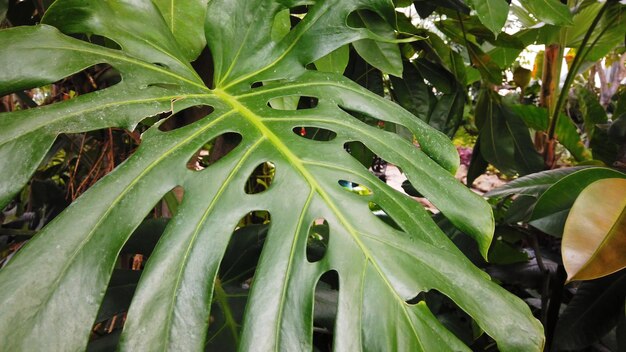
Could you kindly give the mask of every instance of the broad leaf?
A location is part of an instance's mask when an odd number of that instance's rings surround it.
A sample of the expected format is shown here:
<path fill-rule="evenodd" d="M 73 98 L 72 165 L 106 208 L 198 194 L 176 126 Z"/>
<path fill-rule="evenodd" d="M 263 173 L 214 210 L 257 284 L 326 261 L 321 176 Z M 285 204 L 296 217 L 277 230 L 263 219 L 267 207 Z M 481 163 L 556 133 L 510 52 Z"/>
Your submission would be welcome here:
<path fill-rule="evenodd" d="M 568 116 L 561 114 L 558 120 L 555 131 L 557 140 L 569 151 L 576 160 L 583 161 L 591 159 L 591 152 L 584 144 L 575 124 Z M 548 113 L 546 109 L 532 105 L 527 105 L 516 104 L 507 106 L 525 121 L 528 127 L 540 131 L 548 131 Z"/>
<path fill-rule="evenodd" d="M 479 96 L 476 108 L 476 124 L 480 131 L 480 150 L 484 159 L 502 171 L 511 174 L 518 172 L 523 175 L 539 171 L 544 167 L 540 156 L 535 150 L 528 130 L 523 121 L 503 104 L 500 97 L 494 92 L 490 90 L 482 90 Z"/>
<path fill-rule="evenodd" d="M 543 193 L 556 183 L 565 177 L 581 170 L 586 169 L 585 167 L 575 167 L 571 168 L 566 168 L 544 171 L 525 176 L 512 181 L 502 186 L 487 193 L 486 196 L 491 197 L 503 197 L 517 194 L 537 197 Z"/>
<path fill-rule="evenodd" d="M 390 75 L 390 80 L 393 88 L 392 93 L 395 101 L 413 114 L 426 122 L 429 122 L 431 111 L 432 111 L 431 102 L 435 99 L 432 87 L 426 84 L 423 77 L 413 64 L 407 62 L 404 65 L 402 79 Z"/>
<path fill-rule="evenodd" d="M 572 16 L 567 5 L 557 0 L 520 0 L 521 4 L 540 20 L 553 25 L 567 25 L 572 24 Z"/>
<path fill-rule="evenodd" d="M 487 28 L 493 32 L 496 38 L 501 31 L 507 19 L 509 9 L 509 5 L 506 0 L 470 0 L 469 2 L 471 7 L 475 10 L 480 20 Z"/>
<path fill-rule="evenodd" d="M 568 275 L 568 280 L 588 280 L 608 275 L 626 267 L 626 203 L 626 180 L 622 178 L 608 178 L 592 183 L 581 192 L 573 205 L 566 221 L 563 235 L 562 248 L 563 262 Z"/>
<path fill-rule="evenodd" d="M 191 61 L 195 60 L 206 45 L 206 41 L 203 26 L 206 14 L 207 4 L 209 0 L 152 0 L 161 12 L 183 55 L 187 61 Z"/>
<path fill-rule="evenodd" d="M 611 169 L 594 167 L 582 169 L 563 178 L 553 185 L 540 196 L 533 210 L 530 224 L 553 236 L 561 237 L 563 233 L 563 228 L 570 210 L 575 201 L 581 192 L 588 186 L 596 181 L 607 178 L 626 178 L 625 174 Z"/>
<path fill-rule="evenodd" d="M 363 39 L 353 43 L 353 46 L 360 56 L 364 58 L 367 62 L 381 71 L 398 77 L 402 77 L 402 59 L 398 45 L 392 42 L 383 42 L 370 39 Z M 390 41 L 394 39 L 395 36 L 393 27 L 387 23 L 381 18 L 375 14 L 368 11 L 358 11 L 351 16 L 352 21 L 352 25 L 370 29 L 380 34 Z"/>
<path fill-rule="evenodd" d="M 217 272 L 239 220 L 251 211 L 265 210 L 272 218 L 248 297 L 238 347 L 242 350 L 311 350 L 315 287 L 323 274 L 335 270 L 340 282 L 334 342 L 335 350 L 470 350 L 434 317 L 424 302 L 407 304 L 418 293 L 434 289 L 448 296 L 496 340 L 501 351 L 540 351 L 543 347 L 542 329 L 523 302 L 489 280 L 485 273 L 473 266 L 439 229 L 421 205 L 383 183 L 343 149 L 347 142 L 359 141 L 376 154 L 402 168 L 415 188 L 432 202 L 454 225 L 475 239 L 485 257 L 494 227 L 489 205 L 453 178 L 459 156 L 447 138 L 402 108 L 339 75 L 306 70 L 306 65 L 355 40 L 381 38 L 367 29 L 347 26 L 349 14 L 366 7 L 391 24 L 396 17 L 390 1 L 315 1 L 301 22 L 277 42 L 271 38 L 275 15 L 289 6 L 303 5 L 303 1 L 211 0 L 204 27 L 214 62 L 214 88 L 208 88 L 188 63 L 190 56 L 155 5 L 147 0 L 58 0 L 49 10 L 42 25 L 0 31 L 0 66 L 14 68 L 0 71 L 0 94 L 50 83 L 98 63 L 108 63 L 120 72 L 123 81 L 112 87 L 49 106 L 3 114 L 0 118 L 0 204 L 5 205 L 27 181 L 58 134 L 80 132 L 115 126 L 131 129 L 146 117 L 166 112 L 173 114 L 191 106 L 208 105 L 215 110 L 203 119 L 169 132 L 159 131 L 160 121 L 145 132 L 136 153 L 97 183 L 37 235 L 0 271 L 0 343 L 6 350 L 84 350 L 120 251 L 155 203 L 178 185 L 185 190 L 183 199 L 151 255 L 134 294 L 119 346 L 123 350 L 204 350 L 213 299 L 220 296 Z M 206 143 L 228 132 L 242 135 L 241 144 L 203 171 L 188 170 L 185 163 Z M 330 226 L 328 248 L 319 261 L 308 261 L 306 253 L 309 226 L 322 217 Z M 247 194 L 244 188 L 252 172 L 265 161 L 275 165 L 274 181 L 263 193 Z M 278 110 L 267 104 L 275 97 L 317 97 L 317 106 L 302 110 Z M 399 135 L 362 123 L 356 116 L 368 116 L 409 129 L 419 144 L 419 149 Z M 103 48 L 66 35 L 78 33 L 98 34 L 118 43 L 122 50 Z M 336 133 L 333 140 L 309 140 L 293 132 L 299 127 L 322 128 Z M 396 225 L 389 226 L 370 211 L 371 202 L 383 209 Z M 360 184 L 372 192 L 360 195 L 345 189 L 340 181 Z"/>

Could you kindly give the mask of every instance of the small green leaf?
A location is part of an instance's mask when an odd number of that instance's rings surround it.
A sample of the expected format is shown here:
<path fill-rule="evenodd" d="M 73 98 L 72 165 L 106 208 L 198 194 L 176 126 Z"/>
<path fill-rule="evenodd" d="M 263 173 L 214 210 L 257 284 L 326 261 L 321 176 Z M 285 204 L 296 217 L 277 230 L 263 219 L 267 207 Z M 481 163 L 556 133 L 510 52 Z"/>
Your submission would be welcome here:
<path fill-rule="evenodd" d="M 315 65 L 318 71 L 326 72 L 330 72 L 339 74 L 343 74 L 348 64 L 349 60 L 349 54 L 350 50 L 348 45 L 345 45 L 330 53 L 314 62 Z"/>
<path fill-rule="evenodd" d="M 481 22 L 497 37 L 500 33 L 506 22 L 509 10 L 509 6 L 506 0 L 469 0 L 470 5 L 476 12 Z"/>
<path fill-rule="evenodd" d="M 273 41 L 277 42 L 284 38 L 288 34 L 291 29 L 290 10 L 285 8 L 284 10 L 280 11 L 275 15 L 270 37 Z"/>

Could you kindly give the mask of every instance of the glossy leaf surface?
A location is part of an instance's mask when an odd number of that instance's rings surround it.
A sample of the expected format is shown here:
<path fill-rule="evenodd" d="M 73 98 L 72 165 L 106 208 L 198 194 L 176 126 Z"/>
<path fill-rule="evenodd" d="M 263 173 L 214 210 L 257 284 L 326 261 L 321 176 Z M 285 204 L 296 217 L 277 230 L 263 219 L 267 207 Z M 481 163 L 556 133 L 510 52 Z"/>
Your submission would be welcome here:
<path fill-rule="evenodd" d="M 594 168 L 585 168 L 565 177 L 557 182 L 544 192 L 539 198 L 533 212 L 530 224 L 549 234 L 556 237 L 561 237 L 563 233 L 563 228 L 569 213 L 570 209 L 579 195 L 586 187 L 596 181 L 607 178 L 626 178 L 626 174 L 607 168 L 592 167 Z"/>
<path fill-rule="evenodd" d="M 503 197 L 517 194 L 537 197 L 543 193 L 556 183 L 567 176 L 587 168 L 583 167 L 574 167 L 572 168 L 566 168 L 544 171 L 525 176 L 512 181 L 502 186 L 487 193 L 486 196 L 491 197 Z"/>
<path fill-rule="evenodd" d="M 563 262 L 568 275 L 568 280 L 586 280 L 598 278 L 615 272 L 626 267 L 626 179 L 620 178 L 609 178 L 594 182 L 582 191 L 573 205 L 565 224 L 562 246 Z"/>
<path fill-rule="evenodd" d="M 524 303 L 494 283 L 451 243 L 421 206 L 383 183 L 343 149 L 346 142 L 359 141 L 384 159 L 401 167 L 417 190 L 431 200 L 457 227 L 474 238 L 485 257 L 493 234 L 493 219 L 488 205 L 451 176 L 458 165 L 458 154 L 447 138 L 405 110 L 339 75 L 308 70 L 304 67 L 352 41 L 380 38 L 368 29 L 347 26 L 347 17 L 365 6 L 390 24 L 396 17 L 390 1 L 316 1 L 299 24 L 278 41 L 271 38 L 275 14 L 303 1 L 212 0 L 208 6 L 204 29 L 214 62 L 214 88 L 209 90 L 188 63 L 197 44 L 195 35 L 182 41 L 166 15 L 184 16 L 185 11 L 168 12 L 146 0 L 103 1 L 59 0 L 49 10 L 42 25 L 0 31 L 0 42 L 9 44 L 0 52 L 0 66 L 16 68 L 0 71 L 0 94 L 53 82 L 98 63 L 108 63 L 120 72 L 123 81 L 112 87 L 49 106 L 3 114 L 0 119 L 0 204 L 4 205 L 23 187 L 58 135 L 116 126 L 131 129 L 144 118 L 165 112 L 174 113 L 191 106 L 208 105 L 215 110 L 203 119 L 169 132 L 159 131 L 159 122 L 142 135 L 142 142 L 135 154 L 90 189 L 27 244 L 0 273 L 0 343 L 6 350 L 84 350 L 120 251 L 155 203 L 178 185 L 185 190 L 183 200 L 152 253 L 134 293 L 119 348 L 123 350 L 204 350 L 218 269 L 239 219 L 254 210 L 266 210 L 272 217 L 249 295 L 239 341 L 239 350 L 311 350 L 315 286 L 324 272 L 337 271 L 340 283 L 334 343 L 335 350 L 469 350 L 435 318 L 424 303 L 407 304 L 418 293 L 434 289 L 448 296 L 496 340 L 501 351 L 540 351 L 543 346 L 542 328 Z M 228 132 L 242 135 L 240 145 L 203 171 L 188 170 L 185 163 L 207 142 Z M 307 260 L 306 247 L 310 224 L 321 217 L 328 222 L 330 238 L 325 256 L 313 263 Z M 268 190 L 248 195 L 243 188 L 256 166 L 267 161 L 275 165 L 275 177 Z M 399 135 L 364 124 L 348 111 L 402 126 L 416 136 L 420 149 Z M 267 104 L 273 99 L 304 96 L 319 99 L 316 107 L 302 110 L 278 110 Z M 306 140 L 292 131 L 302 125 L 332 131 L 337 136 L 329 141 Z M 122 50 L 100 47 L 67 36 L 76 33 L 98 34 L 117 42 Z M 370 202 L 379 205 L 400 228 L 389 227 L 370 211 Z M 344 179 L 367 187 L 372 194 L 360 195 L 345 190 L 339 182 Z M 57 327 L 63 319 L 63 334 Z"/>

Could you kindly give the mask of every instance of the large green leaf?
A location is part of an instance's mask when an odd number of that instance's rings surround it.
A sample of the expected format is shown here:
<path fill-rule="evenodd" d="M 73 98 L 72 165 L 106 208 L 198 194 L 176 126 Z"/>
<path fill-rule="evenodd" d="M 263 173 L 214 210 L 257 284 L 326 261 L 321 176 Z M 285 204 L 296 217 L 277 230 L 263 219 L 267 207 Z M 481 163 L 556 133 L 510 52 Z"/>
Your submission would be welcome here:
<path fill-rule="evenodd" d="M 370 64 L 385 73 L 391 74 L 397 77 L 402 77 L 402 59 L 398 44 L 391 42 L 385 42 L 369 39 L 362 39 L 353 43 L 355 50 Z M 393 27 L 376 14 L 368 11 L 357 11 L 351 18 L 353 21 L 352 25 L 367 28 L 380 34 L 388 40 L 393 40 L 395 35 Z"/>
<path fill-rule="evenodd" d="M 544 171 L 519 178 L 508 183 L 487 193 L 486 196 L 491 197 L 503 197 L 517 194 L 537 197 L 541 195 L 553 185 L 565 177 L 581 170 L 585 169 L 585 167 L 573 167 L 571 168 L 564 168 Z"/>
<path fill-rule="evenodd" d="M 607 178 L 626 178 L 626 174 L 607 168 L 594 167 L 582 169 L 566 176 L 551 186 L 546 191 L 541 194 L 533 211 L 530 224 L 553 236 L 561 237 L 566 220 L 572 206 L 581 192 L 588 186 L 596 181 Z"/>
<path fill-rule="evenodd" d="M 496 92 L 484 89 L 479 96 L 475 111 L 476 117 L 476 124 L 479 129 L 480 150 L 484 159 L 502 171 L 511 174 L 518 172 L 523 175 L 539 171 L 543 168 L 543 163 L 541 158 L 534 148 L 527 128 L 521 119 L 506 106 L 502 104 L 501 98 Z"/>
<path fill-rule="evenodd" d="M 208 105 L 215 109 L 207 117 L 169 132 L 159 131 L 159 122 L 145 132 L 136 153 L 90 189 L 24 247 L 0 273 L 0 344 L 7 350 L 84 350 L 121 248 L 155 203 L 177 185 L 185 190 L 183 200 L 152 253 L 133 296 L 119 347 L 123 350 L 203 350 L 209 323 L 217 274 L 231 236 L 240 219 L 254 209 L 270 213 L 271 222 L 253 280 L 240 333 L 239 350 L 311 350 L 315 284 L 324 273 L 336 270 L 340 282 L 334 342 L 335 350 L 469 350 L 431 314 L 424 302 L 408 304 L 418 293 L 434 289 L 448 296 L 496 340 L 501 351 L 540 351 L 543 346 L 542 328 L 524 303 L 495 284 L 461 254 L 418 203 L 386 186 L 343 149 L 346 142 L 360 141 L 382 158 L 401 167 L 418 191 L 430 199 L 453 224 L 476 240 L 485 257 L 493 231 L 493 219 L 487 204 L 453 178 L 459 157 L 448 139 L 405 110 L 339 75 L 306 70 L 305 66 L 352 41 L 379 38 L 367 29 L 346 26 L 349 14 L 365 7 L 392 24 L 396 17 L 390 0 L 316 1 L 299 24 L 277 42 L 271 39 L 275 15 L 287 7 L 311 3 L 305 1 L 211 0 L 204 25 L 214 63 L 214 89 L 207 88 L 188 63 L 190 56 L 155 5 L 147 0 L 58 0 L 49 10 L 42 25 L 0 31 L 0 66 L 13 68 L 0 71 L 0 94 L 50 83 L 98 63 L 108 63 L 122 74 L 120 84 L 61 103 L 0 115 L 0 203 L 4 205 L 25 184 L 58 134 L 86 131 L 112 126 L 131 128 L 146 117 L 165 112 L 175 113 L 191 106 Z M 243 140 L 235 149 L 201 172 L 186 169 L 186 162 L 208 141 L 229 132 L 241 134 Z M 321 217 L 330 225 L 328 248 L 319 262 L 307 261 L 306 248 L 310 225 Z M 267 162 L 275 164 L 275 177 L 269 189 L 257 194 L 246 194 L 244 185 L 258 165 Z M 416 137 L 419 147 L 391 132 L 369 126 L 348 112 L 404 126 Z M 317 107 L 303 110 L 277 110 L 268 105 L 269 100 L 293 96 L 318 98 Z M 301 126 L 326 129 L 337 134 L 331 141 L 307 140 L 292 131 Z M 76 33 L 98 34 L 119 43 L 121 50 L 108 49 L 67 36 Z M 363 196 L 343 189 L 342 179 L 365 186 L 372 192 Z M 384 210 L 397 226 L 389 226 L 371 212 L 371 202 Z"/>
<path fill-rule="evenodd" d="M 572 24 L 572 16 L 567 5 L 562 3 L 557 0 L 520 0 L 521 4 L 529 10 L 529 12 L 536 16 L 540 20 L 553 25 L 567 25 Z"/>

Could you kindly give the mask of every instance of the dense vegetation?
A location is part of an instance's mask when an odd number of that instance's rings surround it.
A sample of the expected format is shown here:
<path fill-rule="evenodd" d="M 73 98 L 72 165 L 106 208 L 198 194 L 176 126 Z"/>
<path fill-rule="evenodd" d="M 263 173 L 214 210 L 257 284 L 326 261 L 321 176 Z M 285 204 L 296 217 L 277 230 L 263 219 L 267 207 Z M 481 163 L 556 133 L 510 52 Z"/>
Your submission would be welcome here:
<path fill-rule="evenodd" d="M 30 1 L 0 0 L 0 193 L 0 306 L 0 346 L 6 351 L 131 350 L 502 351 L 621 351 L 626 347 L 626 90 L 621 83 L 626 77 L 626 6 L 617 1 L 497 0 L 314 0 L 86 0 Z M 407 178 L 403 193 L 386 184 L 386 165 L 397 167 Z M 480 186 L 487 176 L 502 181 L 498 188 Z"/>

